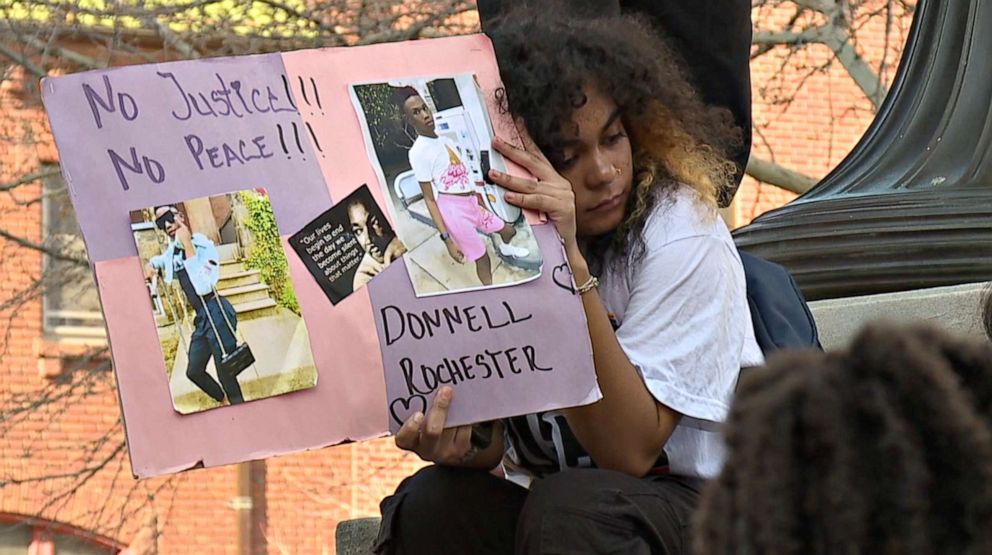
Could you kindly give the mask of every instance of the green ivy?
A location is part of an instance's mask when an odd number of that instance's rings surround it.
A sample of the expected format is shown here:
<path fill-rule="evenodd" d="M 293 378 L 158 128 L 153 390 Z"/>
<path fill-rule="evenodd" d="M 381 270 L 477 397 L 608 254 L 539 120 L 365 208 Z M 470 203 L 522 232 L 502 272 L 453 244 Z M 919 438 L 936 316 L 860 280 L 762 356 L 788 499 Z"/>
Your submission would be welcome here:
<path fill-rule="evenodd" d="M 392 99 L 395 88 L 387 84 L 381 83 L 377 84 L 362 85 L 355 87 L 355 91 L 363 110 L 373 143 L 378 147 L 390 145 L 402 146 L 408 149 L 413 139 L 406 131 L 401 112 Z"/>
<path fill-rule="evenodd" d="M 248 214 L 244 225 L 253 235 L 254 243 L 249 250 L 245 263 L 246 267 L 259 270 L 263 280 L 270 288 L 271 293 L 278 304 L 299 315 L 300 307 L 289 277 L 288 263 L 283 249 L 271 204 L 266 196 L 247 191 L 240 192 L 240 198 L 247 209 Z"/>

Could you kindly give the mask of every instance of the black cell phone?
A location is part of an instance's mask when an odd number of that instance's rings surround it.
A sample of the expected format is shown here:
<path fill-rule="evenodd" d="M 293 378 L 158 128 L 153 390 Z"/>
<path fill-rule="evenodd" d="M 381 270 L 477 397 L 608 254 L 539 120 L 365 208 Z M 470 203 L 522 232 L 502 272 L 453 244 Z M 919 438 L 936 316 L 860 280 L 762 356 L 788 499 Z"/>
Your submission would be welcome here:
<path fill-rule="evenodd" d="M 489 175 L 491 167 L 490 158 L 490 152 L 486 150 L 482 150 L 480 154 L 480 161 L 483 178 L 485 183 L 494 184 Z"/>
<path fill-rule="evenodd" d="M 492 442 L 494 429 L 495 425 L 494 421 L 473 424 L 470 440 L 472 446 L 479 450 L 484 450 L 489 447 Z"/>

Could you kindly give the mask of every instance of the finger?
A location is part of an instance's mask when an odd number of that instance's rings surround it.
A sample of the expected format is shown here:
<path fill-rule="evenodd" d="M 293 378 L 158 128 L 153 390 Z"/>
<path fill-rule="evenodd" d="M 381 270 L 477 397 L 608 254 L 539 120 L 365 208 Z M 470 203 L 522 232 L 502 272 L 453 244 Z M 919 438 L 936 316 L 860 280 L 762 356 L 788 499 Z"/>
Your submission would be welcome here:
<path fill-rule="evenodd" d="M 523 193 L 533 193 L 540 190 L 542 184 L 533 179 L 515 176 L 510 175 L 496 170 L 490 170 L 490 177 L 496 184 L 501 186 L 508 190 Z"/>
<path fill-rule="evenodd" d="M 387 249 L 388 253 L 387 256 L 390 261 L 396 260 L 402 256 L 406 251 L 405 245 L 400 244 L 396 244 L 393 248 Z"/>
<path fill-rule="evenodd" d="M 446 386 L 441 388 L 435 397 L 431 407 L 428 411 L 421 432 L 421 436 L 420 440 L 423 445 L 422 451 L 426 453 L 433 453 L 437 451 L 437 447 L 445 426 L 448 411 L 454 391 L 450 387 Z"/>
<path fill-rule="evenodd" d="M 404 450 L 412 451 L 416 451 L 419 442 L 420 432 L 424 417 L 424 415 L 418 411 L 405 421 L 394 437 L 394 441 L 397 447 Z"/>
<path fill-rule="evenodd" d="M 539 179 L 551 179 L 556 173 L 551 165 L 540 151 L 533 153 L 516 147 L 504 140 L 494 136 L 493 145 L 496 150 L 512 161 L 527 169 L 530 173 Z"/>
<path fill-rule="evenodd" d="M 553 217 L 563 214 L 567 211 L 568 207 L 562 199 L 541 193 L 529 194 L 513 193 L 509 192 L 505 194 L 505 200 L 510 203 L 525 209 L 529 209 L 547 213 Z"/>
<path fill-rule="evenodd" d="M 461 452 L 456 449 L 456 438 L 460 427 L 445 429 L 438 441 L 437 446 L 436 459 L 441 462 L 449 464 L 458 462 L 464 452 Z"/>

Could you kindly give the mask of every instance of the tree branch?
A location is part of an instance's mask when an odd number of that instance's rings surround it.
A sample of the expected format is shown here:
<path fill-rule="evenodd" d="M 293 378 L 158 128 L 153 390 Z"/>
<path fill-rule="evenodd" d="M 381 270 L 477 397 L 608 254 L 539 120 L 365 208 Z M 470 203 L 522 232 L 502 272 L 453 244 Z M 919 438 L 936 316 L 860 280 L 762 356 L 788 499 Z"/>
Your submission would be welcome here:
<path fill-rule="evenodd" d="M 316 16 L 312 11 L 305 14 L 282 2 L 274 0 L 257 0 L 258 2 L 269 6 L 276 9 L 280 10 L 293 17 L 311 23 L 318 29 L 331 36 L 340 38 L 334 26 L 329 25 L 324 21 Z"/>
<path fill-rule="evenodd" d="M 52 169 L 26 175 L 14 181 L 4 184 L 0 184 L 0 192 L 8 192 L 14 189 L 37 180 L 50 178 L 59 175 L 60 170 L 56 169 Z"/>
<path fill-rule="evenodd" d="M 745 172 L 759 181 L 799 194 L 803 194 L 812 188 L 819 181 L 806 175 L 784 167 L 776 163 L 764 160 L 752 155 L 749 159 Z"/>
<path fill-rule="evenodd" d="M 48 55 L 66 60 L 76 65 L 86 69 L 103 69 L 107 67 L 106 63 L 81 54 L 70 49 L 46 43 L 35 37 L 25 36 L 21 36 L 20 38 L 46 55 Z"/>
<path fill-rule="evenodd" d="M 780 45 L 795 46 L 799 46 L 811 43 L 822 43 L 822 27 L 811 27 L 799 32 L 788 31 L 766 32 L 757 32 L 752 35 L 752 44 L 763 46 L 776 46 Z"/>
<path fill-rule="evenodd" d="M 62 261 L 71 262 L 76 264 L 88 266 L 89 262 L 86 258 L 78 257 L 62 253 L 47 247 L 41 244 L 36 243 L 10 233 L 0 227 L 0 237 L 10 241 L 22 247 L 28 248 L 42 253 L 54 259 Z"/>
<path fill-rule="evenodd" d="M 790 31 L 768 32 L 759 32 L 753 34 L 753 43 L 765 48 L 778 45 L 797 46 L 814 43 L 822 44 L 828 47 L 853 80 L 877 110 L 887 94 L 887 90 L 879 77 L 867 62 L 857 52 L 851 40 L 850 34 L 843 28 L 833 23 L 806 29 L 799 33 Z"/>
<path fill-rule="evenodd" d="M 802 8 L 810 10 L 827 15 L 831 15 L 839 9 L 837 2 L 830 0 L 792 0 L 796 5 Z"/>
<path fill-rule="evenodd" d="M 429 14 L 431 16 L 399 29 L 393 29 L 378 33 L 368 33 L 355 44 L 360 45 L 407 40 L 420 38 L 426 29 L 434 25 L 442 23 L 446 20 L 468 10 L 468 7 L 460 3 L 454 3 L 442 11 Z M 401 16 L 410 17 L 416 17 L 417 13 L 405 13 Z"/>
<path fill-rule="evenodd" d="M 188 59 L 197 59 L 201 57 L 199 52 L 189 43 L 181 38 L 178 34 L 174 32 L 166 25 L 156 19 L 153 19 L 146 22 L 156 29 L 166 45 L 173 47 L 178 52 Z"/>
<path fill-rule="evenodd" d="M 877 110 L 881 104 L 888 92 L 878 75 L 864 59 L 857 53 L 848 33 L 832 25 L 834 32 L 827 34 L 822 42 L 833 51 L 836 58 Z"/>
<path fill-rule="evenodd" d="M 40 66 L 33 63 L 24 55 L 18 53 L 1 43 L 0 44 L 0 54 L 1 54 L 9 59 L 15 64 L 23 67 L 40 79 L 48 76 L 48 72 Z"/>

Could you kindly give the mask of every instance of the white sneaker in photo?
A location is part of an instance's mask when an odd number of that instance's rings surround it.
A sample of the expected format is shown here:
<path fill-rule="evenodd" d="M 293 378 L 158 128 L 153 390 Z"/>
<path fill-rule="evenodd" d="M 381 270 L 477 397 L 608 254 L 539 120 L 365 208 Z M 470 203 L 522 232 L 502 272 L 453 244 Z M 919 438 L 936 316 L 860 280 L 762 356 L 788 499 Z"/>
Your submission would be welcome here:
<path fill-rule="evenodd" d="M 514 246 L 510 244 L 501 242 L 498 247 L 501 254 L 505 256 L 511 256 L 517 258 L 524 258 L 528 256 L 529 250 L 525 248 Z"/>

